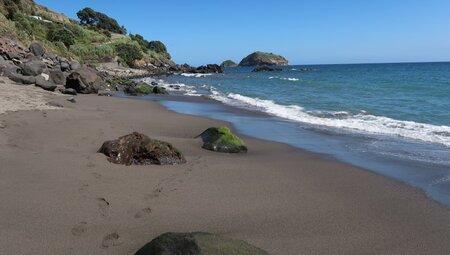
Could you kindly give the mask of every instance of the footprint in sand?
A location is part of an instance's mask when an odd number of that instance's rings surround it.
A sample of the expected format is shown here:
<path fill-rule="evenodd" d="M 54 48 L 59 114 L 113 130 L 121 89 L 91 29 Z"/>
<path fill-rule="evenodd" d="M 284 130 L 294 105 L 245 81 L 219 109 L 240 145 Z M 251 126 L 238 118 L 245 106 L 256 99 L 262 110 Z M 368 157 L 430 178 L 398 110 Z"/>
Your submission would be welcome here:
<path fill-rule="evenodd" d="M 96 167 L 94 166 L 96 165 L 92 162 L 88 162 L 86 166 L 90 168 Z"/>
<path fill-rule="evenodd" d="M 89 184 L 83 184 L 81 188 L 79 188 L 80 193 L 81 192 L 83 192 L 87 191 L 87 190 L 89 186 Z"/>
<path fill-rule="evenodd" d="M 138 219 L 148 215 L 151 214 L 152 210 L 150 207 L 146 207 L 148 208 L 145 208 L 138 212 L 134 215 L 134 218 Z"/>
<path fill-rule="evenodd" d="M 107 216 L 108 218 L 108 208 L 110 204 L 105 198 L 98 198 L 97 201 L 98 201 L 99 211 L 101 216 L 106 218 Z"/>
<path fill-rule="evenodd" d="M 71 229 L 71 231 L 72 235 L 77 236 L 81 236 L 87 229 L 87 222 L 81 222 L 79 223 Z"/>
<path fill-rule="evenodd" d="M 91 174 L 95 177 L 93 178 L 100 179 L 102 176 L 100 173 L 94 172 Z"/>
<path fill-rule="evenodd" d="M 120 237 L 118 233 L 116 232 L 112 232 L 114 233 L 109 234 L 104 237 L 102 242 L 101 247 L 105 249 L 110 247 L 117 246 L 121 245 L 123 243 L 120 241 Z"/>

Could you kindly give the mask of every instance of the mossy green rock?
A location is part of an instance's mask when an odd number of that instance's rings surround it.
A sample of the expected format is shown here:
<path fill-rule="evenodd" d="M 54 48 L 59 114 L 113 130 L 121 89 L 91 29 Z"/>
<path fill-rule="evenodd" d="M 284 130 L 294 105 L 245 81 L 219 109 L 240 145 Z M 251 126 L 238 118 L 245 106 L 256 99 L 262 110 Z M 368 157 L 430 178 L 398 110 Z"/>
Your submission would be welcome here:
<path fill-rule="evenodd" d="M 167 94 L 167 90 L 163 87 L 158 86 L 154 86 L 152 90 L 152 93 L 155 94 Z"/>
<path fill-rule="evenodd" d="M 149 165 L 153 164 L 160 165 L 166 165 L 181 164 L 187 162 L 181 152 L 169 143 L 153 139 L 151 139 L 146 135 L 135 132 L 134 133 L 117 138 L 119 139 L 104 142 L 102 146 L 97 152 L 102 153 L 109 157 L 108 160 L 113 163 L 117 164 L 132 165 Z"/>
<path fill-rule="evenodd" d="M 156 238 L 135 253 L 135 255 L 268 255 L 270 254 L 261 249 L 251 245 L 244 241 L 229 239 L 221 236 L 208 233 L 198 232 L 192 233 L 166 233 Z"/>
<path fill-rule="evenodd" d="M 140 94 L 144 94 L 147 95 L 153 92 L 153 88 L 149 85 L 145 83 L 140 83 L 136 85 L 135 88 L 136 93 Z"/>
<path fill-rule="evenodd" d="M 229 128 L 225 127 L 216 128 L 218 127 L 209 128 L 201 134 L 199 135 L 204 143 L 202 147 L 205 149 L 218 152 L 233 153 L 246 152 L 247 148 L 243 140 L 242 140 L 231 132 Z"/>

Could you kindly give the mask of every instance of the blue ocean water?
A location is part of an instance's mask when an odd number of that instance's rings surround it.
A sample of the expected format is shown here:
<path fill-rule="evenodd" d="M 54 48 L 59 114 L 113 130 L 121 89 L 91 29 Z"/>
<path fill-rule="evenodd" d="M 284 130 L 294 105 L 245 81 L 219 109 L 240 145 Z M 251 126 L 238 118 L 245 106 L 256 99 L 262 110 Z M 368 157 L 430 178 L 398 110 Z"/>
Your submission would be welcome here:
<path fill-rule="evenodd" d="M 191 96 L 205 96 L 234 107 L 248 109 L 265 113 L 266 117 L 247 116 L 225 111 L 215 104 L 199 104 L 171 101 L 162 102 L 167 107 L 175 111 L 225 120 L 233 123 L 239 132 L 259 138 L 281 142 L 312 151 L 332 155 L 339 159 L 397 179 L 422 189 L 431 197 L 450 207 L 450 63 L 404 63 L 400 64 L 372 64 L 293 66 L 284 67 L 282 72 L 254 73 L 251 68 L 227 68 L 224 74 L 182 74 L 165 77 L 157 80 L 173 93 Z M 155 78 L 148 78 L 149 83 Z"/>
<path fill-rule="evenodd" d="M 251 72 L 253 68 L 227 68 L 225 74 L 203 75 L 182 74 L 168 77 L 165 81 L 171 84 L 184 84 L 183 89 L 190 95 L 207 95 L 226 104 L 263 111 L 273 115 L 295 121 L 318 126 L 339 128 L 357 132 L 364 132 L 396 136 L 444 145 L 450 148 L 450 63 L 406 63 L 404 64 L 366 64 L 344 65 L 296 66 L 284 67 L 282 72 Z"/>

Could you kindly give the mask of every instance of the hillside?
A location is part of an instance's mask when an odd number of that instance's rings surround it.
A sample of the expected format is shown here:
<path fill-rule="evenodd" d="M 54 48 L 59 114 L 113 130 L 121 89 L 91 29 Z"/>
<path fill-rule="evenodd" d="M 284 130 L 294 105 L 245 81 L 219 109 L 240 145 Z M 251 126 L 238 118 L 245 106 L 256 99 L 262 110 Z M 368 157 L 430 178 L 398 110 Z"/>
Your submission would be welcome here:
<path fill-rule="evenodd" d="M 55 54 L 73 60 L 77 60 L 83 63 L 97 64 L 106 63 L 120 63 L 120 65 L 128 67 L 151 68 L 169 67 L 175 65 L 164 44 L 158 41 L 147 41 L 141 35 L 127 36 L 125 28 L 113 30 L 111 24 L 119 25 L 114 19 L 88 8 L 92 12 L 85 12 L 81 14 L 93 15 L 97 22 L 89 24 L 74 20 L 37 4 L 31 0 L 0 0 L 0 39 L 6 40 L 13 39 L 26 46 L 35 41 L 41 42 L 49 53 Z M 123 35 L 115 33 L 124 31 Z M 77 15 L 82 18 L 85 16 Z"/>
<path fill-rule="evenodd" d="M 259 51 L 251 54 L 244 58 L 239 64 L 239 66 L 265 66 L 263 65 L 272 66 L 286 66 L 288 65 L 288 61 L 283 57 L 282 56 L 271 53 L 259 52 Z"/>

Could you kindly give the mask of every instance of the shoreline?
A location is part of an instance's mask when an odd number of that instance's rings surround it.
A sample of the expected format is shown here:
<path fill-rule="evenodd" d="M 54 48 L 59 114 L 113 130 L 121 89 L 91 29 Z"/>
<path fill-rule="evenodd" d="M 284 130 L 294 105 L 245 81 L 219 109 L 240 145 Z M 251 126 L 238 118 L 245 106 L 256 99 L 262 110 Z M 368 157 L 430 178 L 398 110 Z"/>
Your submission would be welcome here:
<path fill-rule="evenodd" d="M 119 92 L 116 97 L 138 100 L 158 102 L 167 109 L 176 113 L 209 118 L 213 120 L 225 121 L 232 124 L 235 128 L 239 129 L 241 135 L 279 143 L 307 152 L 323 155 L 332 159 L 400 182 L 405 185 L 421 190 L 427 198 L 437 202 L 450 210 L 449 192 L 444 188 L 434 186 L 436 179 L 446 178 L 445 166 L 426 162 L 417 162 L 413 160 L 384 158 L 376 158 L 377 154 L 359 154 L 352 152 L 336 152 L 340 147 L 335 144 L 344 142 L 350 144 L 357 143 L 361 137 L 343 133 L 331 133 L 314 128 L 298 133 L 302 140 L 307 140 L 308 146 L 295 142 L 298 138 L 294 136 L 289 139 L 278 139 L 264 131 L 250 134 L 257 126 L 266 125 L 270 122 L 278 122 L 283 124 L 270 126 L 269 130 L 282 127 L 285 122 L 294 127 L 297 123 L 290 120 L 286 120 L 258 110 L 242 108 L 224 103 L 216 99 L 205 96 L 191 96 L 182 94 L 162 95 L 130 96 Z M 253 119 L 259 119 L 254 124 L 241 125 L 242 120 L 249 123 Z M 282 130 L 286 132 L 295 132 L 293 127 Z M 235 121 L 236 116 L 241 121 Z M 419 178 L 410 178 L 411 175 Z M 430 180 L 430 176 L 435 179 Z"/>
<path fill-rule="evenodd" d="M 274 254 L 366 254 L 371 253 L 446 254 L 450 249 L 446 238 L 450 233 L 450 211 L 440 204 L 429 199 L 419 190 L 384 176 L 342 163 L 325 156 L 300 150 L 284 144 L 243 137 L 249 147 L 249 153 L 237 155 L 219 154 L 203 150 L 199 141 L 193 138 L 209 126 L 230 125 L 225 122 L 171 112 L 158 103 L 139 100 L 92 96 L 77 96 L 77 104 L 66 103 L 64 97 L 51 98 L 65 106 L 65 111 L 21 111 L 0 116 L 9 125 L 0 131 L 2 170 L 1 191 L 4 211 L 0 223 L 3 238 L 0 244 L 10 254 L 34 252 L 40 254 L 51 252 L 59 254 L 132 254 L 144 244 L 163 232 L 174 231 L 207 231 L 245 240 Z M 151 137 L 171 142 L 185 154 L 188 164 L 175 166 L 138 166 L 128 167 L 110 164 L 103 155 L 95 153 L 102 142 L 135 131 L 143 132 Z M 119 233 L 121 245 L 101 249 L 102 238 L 113 231 Z M 110 205 L 104 206 L 99 199 L 105 199 Z"/>

